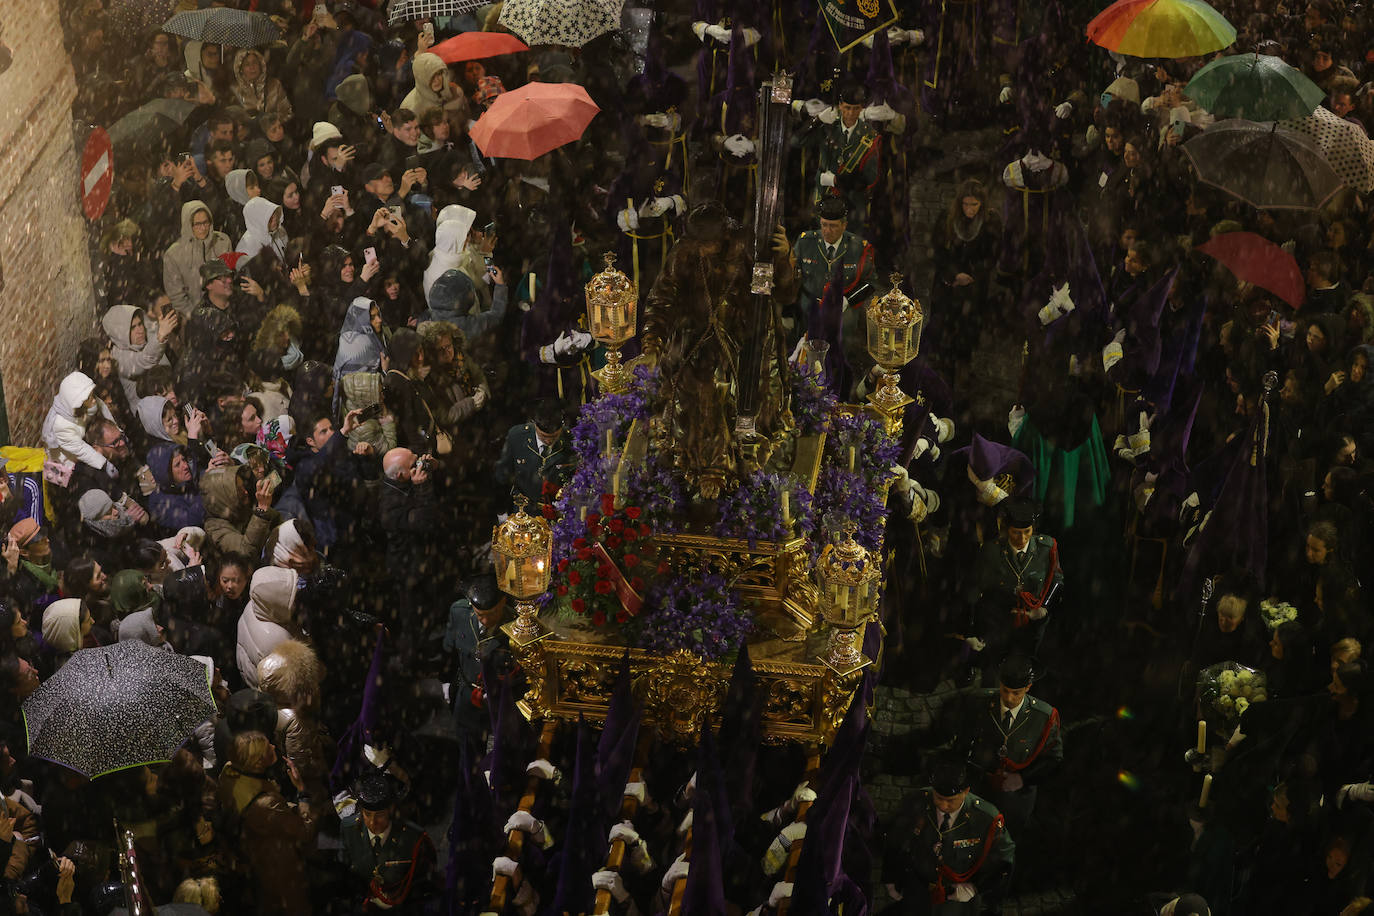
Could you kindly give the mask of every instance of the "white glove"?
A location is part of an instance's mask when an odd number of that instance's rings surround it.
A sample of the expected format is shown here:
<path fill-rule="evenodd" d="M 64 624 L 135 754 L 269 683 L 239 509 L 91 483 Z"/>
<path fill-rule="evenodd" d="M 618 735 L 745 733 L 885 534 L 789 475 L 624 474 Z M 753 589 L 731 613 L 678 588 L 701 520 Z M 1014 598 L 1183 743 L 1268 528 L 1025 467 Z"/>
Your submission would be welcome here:
<path fill-rule="evenodd" d="M 1145 411 L 1140 411 L 1138 431 L 1127 438 L 1127 444 L 1131 449 L 1148 451 L 1151 441 L 1150 423 L 1151 419 Z"/>
<path fill-rule="evenodd" d="M 593 346 L 594 342 L 594 338 L 588 333 L 580 330 L 573 330 L 571 334 L 572 353 L 578 353 L 583 352 Z"/>
<path fill-rule="evenodd" d="M 1073 103 L 1066 101 L 1058 104 L 1054 109 L 1056 118 L 1061 119 L 1066 119 L 1070 117 L 1073 112 Z"/>
<path fill-rule="evenodd" d="M 612 826 L 608 835 L 608 842 L 613 843 L 618 840 L 622 841 L 628 846 L 633 845 L 641 841 L 641 837 L 630 821 L 622 821 Z"/>
<path fill-rule="evenodd" d="M 731 31 L 719 25 L 710 25 L 705 29 L 705 33 L 719 42 L 725 44 L 729 43 L 731 36 Z"/>
<path fill-rule="evenodd" d="M 967 637 L 964 642 L 975 652 L 982 652 L 986 647 L 986 643 L 977 637 Z"/>
<path fill-rule="evenodd" d="M 541 779 L 553 781 L 557 785 L 561 780 L 562 774 L 549 760 L 540 758 L 535 760 L 528 764 L 526 770 L 527 774 L 536 776 Z"/>
<path fill-rule="evenodd" d="M 674 202 L 672 197 L 657 197 L 645 203 L 648 207 L 648 215 L 655 217 L 659 217 L 674 207 Z"/>
<path fill-rule="evenodd" d="M 825 110 L 830 107 L 828 103 L 821 99 L 817 98 L 812 98 L 804 102 L 804 109 L 807 115 L 814 118 L 819 116 Z"/>
<path fill-rule="evenodd" d="M 786 841 L 785 846 L 790 848 L 791 844 L 797 840 L 805 837 L 807 830 L 807 826 L 805 822 L 795 822 L 795 821 L 782 829 L 779 836 Z"/>
<path fill-rule="evenodd" d="M 866 121 L 873 122 L 882 122 L 891 120 L 897 116 L 897 112 L 885 102 L 881 104 L 869 106 L 863 110 L 862 116 Z"/>
<path fill-rule="evenodd" d="M 607 890 L 616 901 L 622 903 L 628 898 L 629 894 L 618 871 L 607 869 L 603 869 L 594 873 L 591 880 L 594 888 L 598 890 Z"/>
<path fill-rule="evenodd" d="M 776 908 L 782 900 L 791 898 L 793 890 L 793 883 L 789 882 L 778 882 L 774 886 L 768 899 L 768 906 Z"/>
<path fill-rule="evenodd" d="M 691 828 L 693 821 L 694 810 L 689 810 L 676 829 L 677 836 L 684 836 Z"/>
<path fill-rule="evenodd" d="M 923 30 L 916 29 L 906 31 L 908 43 L 913 47 L 918 46 L 924 43 L 925 37 Z"/>
<path fill-rule="evenodd" d="M 1113 340 L 1103 348 L 1102 354 L 1104 369 L 1109 371 L 1112 367 L 1123 359 L 1124 353 L 1122 343 L 1125 337 L 1125 329 L 1118 331 Z"/>
<path fill-rule="evenodd" d="M 746 27 L 742 29 L 742 37 L 744 38 L 746 48 L 751 47 L 758 43 L 761 38 L 761 32 L 752 28 Z"/>
<path fill-rule="evenodd" d="M 685 853 L 677 857 L 665 874 L 660 886 L 666 891 L 671 892 L 676 882 L 681 878 L 685 878 L 689 869 L 689 864 L 685 857 Z"/>
<path fill-rule="evenodd" d="M 669 120 L 668 116 L 663 113 L 655 112 L 643 115 L 642 120 L 645 125 L 658 128 L 662 128 L 667 127 Z"/>
<path fill-rule="evenodd" d="M 971 467 L 967 471 L 968 476 L 978 492 L 978 498 L 981 503 L 987 506 L 996 506 L 1009 495 L 991 480 L 982 480 L 976 477 Z"/>
<path fill-rule="evenodd" d="M 910 493 L 913 485 L 908 472 L 904 466 L 899 465 L 895 465 L 891 468 L 891 472 L 894 476 L 890 486 L 891 490 L 903 495 Z"/>
<path fill-rule="evenodd" d="M 1042 325 L 1047 325 L 1074 310 L 1075 306 L 1071 298 L 1067 282 L 1054 289 L 1046 305 L 1037 313 Z"/>
<path fill-rule="evenodd" d="M 633 798 L 641 805 L 645 804 L 647 796 L 646 786 L 644 782 L 637 782 L 627 783 L 624 789 L 624 796 Z"/>
<path fill-rule="evenodd" d="M 518 863 L 514 860 L 504 855 L 493 860 L 493 878 L 499 875 L 504 875 L 509 878 L 513 878 L 518 868 Z"/>
<path fill-rule="evenodd" d="M 937 432 L 937 442 L 942 443 L 950 441 L 955 431 L 955 426 L 951 419 L 932 416 L 932 420 Z"/>
<path fill-rule="evenodd" d="M 998 97 L 998 102 L 1001 104 L 1006 104 L 1012 102 L 1012 90 L 1010 86 L 1004 86 L 1001 90 Z"/>
<path fill-rule="evenodd" d="M 798 785 L 791 797 L 794 806 L 803 803 L 813 803 L 817 798 L 817 793 L 812 789 L 808 783 L 804 782 Z"/>
<path fill-rule="evenodd" d="M 956 901 L 963 903 L 971 901 L 977 893 L 976 889 L 972 884 L 966 883 L 955 883 L 953 890 L 953 896 Z"/>
<path fill-rule="evenodd" d="M 838 116 L 838 112 L 836 108 L 832 106 L 828 106 L 816 115 L 818 120 L 827 125 L 834 123 Z"/>
<path fill-rule="evenodd" d="M 925 453 L 931 449 L 931 443 L 929 439 L 925 437 L 920 437 L 916 442 L 913 449 L 913 461 L 921 458 Z"/>
<path fill-rule="evenodd" d="M 755 148 L 754 142 L 741 134 L 735 134 L 725 138 L 723 142 L 724 148 L 735 157 L 742 158 L 752 153 Z"/>
<path fill-rule="evenodd" d="M 940 499 L 937 492 L 926 488 L 917 483 L 913 482 L 912 490 L 913 494 L 912 507 L 908 517 L 914 522 L 920 523 L 930 514 L 938 511 L 940 504 Z"/>
<path fill-rule="evenodd" d="M 637 212 L 631 208 L 626 208 L 619 211 L 617 215 L 617 224 L 622 232 L 631 232 L 639 229 L 639 221 Z"/>
<path fill-rule="evenodd" d="M 558 336 L 553 344 L 553 351 L 555 356 L 567 356 L 572 353 L 574 346 L 574 339 L 565 331 Z"/>
<path fill-rule="evenodd" d="M 694 21 L 691 27 L 693 32 L 699 40 L 704 42 L 705 40 L 706 31 L 709 25 L 706 21 Z"/>
<path fill-rule="evenodd" d="M 830 171 L 825 171 L 820 173 L 819 180 L 821 187 L 832 188 L 835 186 L 835 174 Z"/>
<path fill-rule="evenodd" d="M 1338 793 L 1337 800 L 1338 807 L 1343 805 L 1347 799 L 1359 802 L 1369 802 L 1374 801 L 1374 784 L 1367 782 L 1356 784 L 1350 784 L 1342 786 Z"/>
<path fill-rule="evenodd" d="M 1012 437 L 1016 436 L 1025 420 L 1027 414 L 1024 408 L 1020 405 L 1016 405 L 1009 411 L 1007 425 L 1009 433 Z"/>
<path fill-rule="evenodd" d="M 503 828 L 503 832 L 508 833 L 518 831 L 530 834 L 534 834 L 542 830 L 542 823 L 535 818 L 528 811 L 516 810 L 508 819 Z"/>
<path fill-rule="evenodd" d="M 1032 620 L 1040 620 L 1047 616 L 1048 610 L 1042 606 L 1041 607 L 1037 607 L 1027 612 L 1027 617 Z"/>

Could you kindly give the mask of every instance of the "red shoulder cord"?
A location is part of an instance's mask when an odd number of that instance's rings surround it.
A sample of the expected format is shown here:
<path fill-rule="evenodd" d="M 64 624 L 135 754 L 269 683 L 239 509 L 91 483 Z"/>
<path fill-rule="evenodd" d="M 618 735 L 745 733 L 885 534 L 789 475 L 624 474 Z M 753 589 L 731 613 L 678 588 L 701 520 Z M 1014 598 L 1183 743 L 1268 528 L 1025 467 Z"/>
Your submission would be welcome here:
<path fill-rule="evenodd" d="M 401 889 L 398 895 L 394 897 L 383 890 L 378 879 L 374 876 L 369 886 L 369 895 L 364 901 L 364 906 L 369 908 L 374 901 L 384 904 L 387 908 L 393 908 L 405 902 L 412 887 L 414 876 L 419 860 L 419 852 L 423 843 L 428 839 L 427 835 L 422 833 L 412 849 L 411 864 L 404 878 L 400 884 Z"/>
<path fill-rule="evenodd" d="M 1018 764 L 1004 757 L 1001 761 L 1003 771 L 1017 772 L 1024 769 L 1034 762 L 1045 747 L 1055 727 L 1059 725 L 1060 721 L 1057 709 L 1051 708 L 1051 714 L 1037 745 L 1033 751 L 1023 763 Z"/>
<path fill-rule="evenodd" d="M 1017 593 L 1020 605 L 1013 609 L 1014 618 L 1014 625 L 1020 627 L 1030 624 L 1029 612 L 1043 606 L 1048 597 L 1058 571 L 1057 550 L 1057 540 L 1053 540 L 1051 548 L 1049 570 L 1039 595 L 1033 595 L 1029 592 L 1024 590 Z"/>
<path fill-rule="evenodd" d="M 966 883 L 983 865 L 991 851 L 995 836 L 1004 826 L 1004 817 L 999 813 L 993 820 L 989 827 L 980 856 L 968 870 L 962 873 L 956 873 L 946 864 L 941 861 L 937 873 L 937 881 L 931 885 L 931 904 L 936 905 L 946 902 L 948 893 L 944 886 L 946 880 L 955 883 Z"/>

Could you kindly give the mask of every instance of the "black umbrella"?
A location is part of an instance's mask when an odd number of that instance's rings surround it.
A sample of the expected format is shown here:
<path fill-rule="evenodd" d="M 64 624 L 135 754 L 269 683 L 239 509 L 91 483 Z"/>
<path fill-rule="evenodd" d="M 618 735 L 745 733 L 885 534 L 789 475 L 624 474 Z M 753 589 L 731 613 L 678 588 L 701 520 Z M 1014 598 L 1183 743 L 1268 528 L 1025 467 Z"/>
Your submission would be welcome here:
<path fill-rule="evenodd" d="M 120 157 L 154 157 L 169 147 L 169 138 L 180 130 L 182 125 L 172 117 L 149 110 L 141 109 L 129 113 L 114 123 L 108 130 L 114 150 Z"/>
<path fill-rule="evenodd" d="M 1200 179 L 1259 209 L 1287 209 L 1312 210 L 1321 207 L 1342 185 L 1342 181 L 1325 158 L 1319 146 L 1307 137 L 1273 124 L 1262 124 L 1239 119 L 1231 119 L 1215 123 L 1183 145 L 1183 151 L 1192 163 Z"/>
<path fill-rule="evenodd" d="M 178 124 L 184 124 L 192 111 L 198 107 L 197 103 L 189 100 L 172 98 L 157 98 L 141 106 L 136 112 L 144 112 L 165 117 L 173 120 Z"/>
<path fill-rule="evenodd" d="M 112 646 L 80 650 L 74 653 L 66 664 L 22 703 L 30 754 L 75 770 L 91 778 L 140 765 L 169 761 L 198 725 L 215 714 L 207 668 L 192 658 L 154 648 L 138 640 L 127 640 Z"/>
<path fill-rule="evenodd" d="M 221 7 L 178 13 L 163 23 L 163 29 L 173 34 L 210 44 L 227 45 L 240 48 L 254 48 L 270 43 L 280 38 L 281 32 L 277 25 L 264 13 Z"/>

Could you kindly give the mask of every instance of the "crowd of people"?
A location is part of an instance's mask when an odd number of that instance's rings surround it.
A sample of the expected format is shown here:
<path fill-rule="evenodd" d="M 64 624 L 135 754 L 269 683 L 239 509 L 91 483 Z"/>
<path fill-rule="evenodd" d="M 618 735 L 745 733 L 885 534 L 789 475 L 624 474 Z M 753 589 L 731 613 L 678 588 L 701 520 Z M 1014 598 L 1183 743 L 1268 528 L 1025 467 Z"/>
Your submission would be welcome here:
<path fill-rule="evenodd" d="M 860 790 L 824 893 L 782 878 L 821 782 L 806 783 L 798 749 L 765 748 L 731 839 L 719 906 L 697 895 L 680 912 L 992 913 L 1047 873 L 1076 888 L 1081 912 L 1352 914 L 1367 909 L 1374 852 L 1374 684 L 1363 653 L 1374 633 L 1359 574 L 1368 558 L 1374 374 L 1374 226 L 1365 192 L 1347 186 L 1317 209 L 1258 209 L 1199 179 L 1181 147 L 1216 120 L 1183 90 L 1205 59 L 1139 60 L 1083 45 L 1083 4 L 928 3 L 842 53 L 814 3 L 670 4 L 576 48 L 553 45 L 450 65 L 431 48 L 461 31 L 500 31 L 501 4 L 391 27 L 383 9 L 353 0 L 254 0 L 283 37 L 246 50 L 128 28 L 109 0 L 71 1 L 63 24 L 77 79 L 76 119 L 107 126 L 154 100 L 176 102 L 177 130 L 117 134 L 113 198 L 101 223 L 94 334 L 73 355 L 42 428 L 44 464 L 1 473 L 0 848 L 9 848 L 0 912 L 103 914 L 122 899 L 110 819 L 131 828 L 147 895 L 213 913 L 488 913 L 494 875 L 507 883 L 506 913 L 591 912 L 598 890 L 615 913 L 666 912 L 691 864 L 681 853 L 695 785 L 690 755 L 659 748 L 643 782 L 624 787 L 641 813 L 600 831 L 627 851 L 619 870 L 579 860 L 559 771 L 583 760 L 568 729 L 527 772 L 541 784 L 536 819 L 492 770 L 497 693 L 519 682 L 501 626 L 512 617 L 491 573 L 490 530 L 516 497 L 546 505 L 577 468 L 569 432 L 606 356 L 587 329 L 583 286 L 609 250 L 646 297 L 676 244 L 712 248 L 751 223 L 761 147 L 758 81 L 781 69 L 794 77 L 778 255 L 795 265 L 800 296 L 777 316 L 796 360 L 818 353 L 841 401 L 861 402 L 881 376 L 866 350 L 864 309 L 902 273 L 907 292 L 929 288 L 921 353 L 900 375 L 909 405 L 889 505 L 881 685 L 929 691 L 943 680 L 960 688 L 911 750 L 879 765 L 925 775 L 876 826 Z M 23 702 L 80 650 L 132 639 L 204 662 L 220 709 L 171 760 L 94 779 L 26 754 Z M 1218 4 L 1240 33 L 1230 52 L 1280 56 L 1322 89 L 1326 111 L 1362 129 L 1374 116 L 1374 27 L 1358 3 L 1312 0 L 1304 7 Z M 1073 724 L 1124 709 L 1128 692 L 1136 712 L 1115 716 L 1152 755 L 1154 811 L 1095 831 L 1116 841 L 1063 865 L 1088 802 L 1072 796 Z M 502 94 L 533 82 L 581 84 L 600 109 L 580 139 L 531 160 L 487 155 L 470 131 Z M 1252 232 L 1297 260 L 1305 281 L 1301 305 L 1236 277 L 1198 248 L 1229 232 Z M 1193 684 L 1224 662 L 1264 675 L 1263 700 L 1222 714 Z M 435 823 L 471 780 L 496 786 L 484 830 L 432 838 L 414 822 Z M 932 226 L 912 224 L 912 202 L 932 163 L 954 160 L 956 188 Z M 1183 762 L 1199 717 L 1211 735 Z M 1188 808 L 1204 769 L 1212 797 Z M 526 836 L 520 861 L 505 857 L 515 833 Z"/>

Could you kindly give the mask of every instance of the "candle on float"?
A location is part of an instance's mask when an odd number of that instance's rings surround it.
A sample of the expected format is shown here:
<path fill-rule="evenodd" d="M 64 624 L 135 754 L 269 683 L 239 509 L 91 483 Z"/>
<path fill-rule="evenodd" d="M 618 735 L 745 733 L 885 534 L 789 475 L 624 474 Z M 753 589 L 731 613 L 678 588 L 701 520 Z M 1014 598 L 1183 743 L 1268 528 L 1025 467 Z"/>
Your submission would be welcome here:
<path fill-rule="evenodd" d="M 784 526 L 790 526 L 791 521 L 790 514 L 790 492 L 785 490 L 782 493 L 782 518 Z"/>
<path fill-rule="evenodd" d="M 850 473 L 853 473 L 855 469 L 856 459 L 856 450 L 855 446 L 850 446 L 848 450 L 848 469 Z"/>
<path fill-rule="evenodd" d="M 605 433 L 606 443 L 606 451 L 609 456 L 613 448 L 613 432 L 611 429 L 607 429 Z"/>
<path fill-rule="evenodd" d="M 1196 750 L 1198 754 L 1203 754 L 1206 750 L 1206 736 L 1207 726 L 1205 720 L 1199 720 L 1197 724 L 1197 739 Z"/>
<path fill-rule="evenodd" d="M 1213 778 L 1212 774 L 1206 774 L 1204 777 L 1201 791 L 1199 799 L 1199 808 L 1205 808 L 1207 805 L 1212 784 Z"/>

